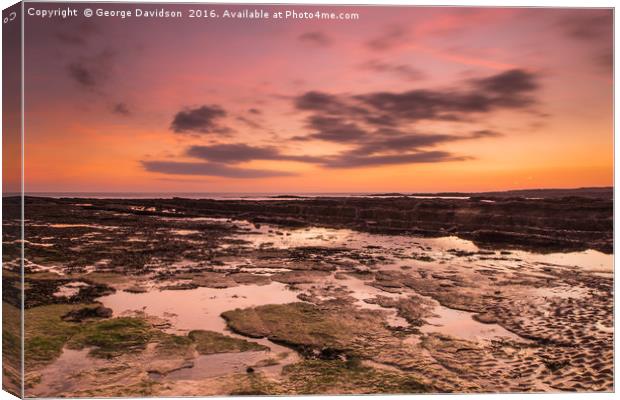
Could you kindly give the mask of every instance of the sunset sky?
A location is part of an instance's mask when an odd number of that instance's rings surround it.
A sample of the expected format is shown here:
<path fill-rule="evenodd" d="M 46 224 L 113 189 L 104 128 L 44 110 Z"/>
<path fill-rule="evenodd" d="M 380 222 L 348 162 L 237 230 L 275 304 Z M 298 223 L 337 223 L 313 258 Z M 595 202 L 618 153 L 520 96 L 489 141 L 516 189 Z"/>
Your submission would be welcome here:
<path fill-rule="evenodd" d="M 25 175 L 27 192 L 283 192 L 474 191 L 552 187 L 612 186 L 613 180 L 612 67 L 612 10 L 281 6 L 285 9 L 359 12 L 359 21 L 187 19 L 187 6 L 175 5 L 168 8 L 185 11 L 184 19 L 134 19 L 100 18 L 46 19 L 25 17 Z M 101 4 L 93 6 L 134 10 L 134 6 Z M 239 10 L 247 6 L 208 6 L 217 10 Z M 272 13 L 276 7 L 259 7 Z M 74 4 L 80 11 L 87 5 Z"/>

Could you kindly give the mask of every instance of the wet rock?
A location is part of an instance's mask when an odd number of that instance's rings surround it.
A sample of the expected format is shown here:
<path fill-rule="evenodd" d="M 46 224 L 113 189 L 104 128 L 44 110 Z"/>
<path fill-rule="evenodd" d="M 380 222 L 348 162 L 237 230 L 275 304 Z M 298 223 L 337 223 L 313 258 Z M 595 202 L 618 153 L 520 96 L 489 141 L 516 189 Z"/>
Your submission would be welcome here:
<path fill-rule="evenodd" d="M 269 276 L 265 275 L 246 273 L 237 273 L 229 275 L 232 280 L 239 284 L 245 285 L 249 284 L 262 285 L 267 285 L 271 283 L 271 279 Z"/>
<path fill-rule="evenodd" d="M 148 289 L 146 287 L 138 286 L 131 286 L 131 287 L 124 289 L 125 292 L 137 294 L 144 293 L 148 292 Z"/>
<path fill-rule="evenodd" d="M 96 298 L 108 295 L 114 293 L 115 289 L 105 284 L 92 282 L 85 279 L 76 280 L 70 279 L 51 279 L 53 278 L 38 279 L 27 277 L 25 279 L 25 307 L 29 308 L 43 305 L 54 304 L 69 304 L 92 303 Z M 55 296 L 64 285 L 70 285 L 78 283 L 75 292 L 68 296 Z"/>
<path fill-rule="evenodd" d="M 109 318 L 113 315 L 113 310 L 109 308 L 101 306 L 94 307 L 87 307 L 76 310 L 71 311 L 63 316 L 62 317 L 63 320 L 71 322 L 81 322 L 87 319 L 98 319 Z"/>
<path fill-rule="evenodd" d="M 180 283 L 172 285 L 167 285 L 160 287 L 160 290 L 191 290 L 195 289 L 199 287 L 197 284 L 193 283 Z"/>
<path fill-rule="evenodd" d="M 311 224 L 353 228 L 377 233 L 396 234 L 415 234 L 425 236 L 444 236 L 447 231 L 464 238 L 470 238 L 486 246 L 506 245 L 533 250 L 576 250 L 594 248 L 608 253 L 612 251 L 613 234 L 612 229 L 613 201 L 608 194 L 602 193 L 594 197 L 586 196 L 583 192 L 575 191 L 576 196 L 533 199 L 510 197 L 496 194 L 492 203 L 474 200 L 436 199 L 423 199 L 408 197 L 386 198 L 326 198 L 306 199 L 302 202 L 284 199 L 270 202 L 197 200 L 177 199 L 170 201 L 179 214 L 197 214 L 218 215 L 251 220 L 255 223 L 268 223 L 290 227 L 303 227 Z M 110 203 L 100 199 L 96 207 L 119 210 Z"/>
<path fill-rule="evenodd" d="M 332 274 L 327 272 L 315 271 L 291 271 L 275 274 L 270 278 L 274 281 L 289 284 L 303 284 L 316 282 L 326 278 Z"/>
<path fill-rule="evenodd" d="M 306 303 L 292 303 L 281 305 L 269 305 L 229 311 L 222 314 L 230 329 L 238 333 L 251 337 L 259 338 L 266 337 L 270 340 L 292 347 L 306 357 L 313 358 L 324 358 L 332 355 L 345 353 L 356 354 L 367 354 L 377 351 L 375 345 L 382 337 L 393 338 L 392 334 L 385 326 L 384 315 L 380 312 L 350 308 L 345 309 L 340 305 L 334 308 L 318 306 Z"/>
<path fill-rule="evenodd" d="M 433 316 L 433 311 L 435 304 L 431 301 L 420 296 L 413 296 L 395 299 L 385 296 L 378 296 L 372 299 L 366 299 L 365 302 L 379 305 L 385 308 L 395 308 L 397 311 L 397 315 L 403 318 L 413 326 L 421 326 L 426 323 L 425 319 L 429 317 Z"/>
<path fill-rule="evenodd" d="M 195 344 L 197 352 L 204 355 L 222 353 L 232 353 L 250 351 L 269 351 L 268 347 L 252 342 L 224 335 L 217 332 L 200 330 L 196 330 L 189 332 L 188 336 Z"/>
<path fill-rule="evenodd" d="M 495 324 L 498 322 L 496 317 L 493 314 L 489 313 L 478 313 L 480 314 L 475 314 L 471 317 L 475 320 L 482 323 L 489 324 Z"/>

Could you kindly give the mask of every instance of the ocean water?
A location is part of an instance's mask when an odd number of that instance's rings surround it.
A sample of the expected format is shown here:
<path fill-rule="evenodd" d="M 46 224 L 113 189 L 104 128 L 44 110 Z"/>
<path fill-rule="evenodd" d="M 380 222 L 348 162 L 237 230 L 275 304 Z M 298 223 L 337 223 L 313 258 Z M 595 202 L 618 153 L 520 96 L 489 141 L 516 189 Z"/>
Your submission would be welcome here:
<path fill-rule="evenodd" d="M 381 198 L 400 197 L 402 194 L 384 194 L 351 192 L 347 193 L 331 193 L 327 192 L 323 193 L 233 193 L 177 192 L 172 193 L 170 192 L 32 192 L 25 195 L 30 196 L 60 198 L 85 198 L 108 199 L 170 199 L 176 197 L 192 199 L 235 200 L 274 200 L 285 199 L 289 200 L 322 197 L 366 197 Z M 465 199 L 470 198 L 465 196 L 450 196 L 416 195 L 409 197 L 420 198 Z"/>

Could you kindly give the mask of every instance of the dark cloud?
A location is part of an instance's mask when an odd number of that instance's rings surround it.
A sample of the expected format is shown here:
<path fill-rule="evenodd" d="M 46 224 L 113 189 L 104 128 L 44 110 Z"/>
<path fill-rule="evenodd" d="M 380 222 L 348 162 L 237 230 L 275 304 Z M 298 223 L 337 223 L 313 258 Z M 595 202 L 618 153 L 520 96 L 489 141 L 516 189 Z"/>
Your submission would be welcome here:
<path fill-rule="evenodd" d="M 375 132 L 370 138 L 360 144 L 348 153 L 355 155 L 369 155 L 383 152 L 416 151 L 446 143 L 450 143 L 460 141 L 478 139 L 488 137 L 497 137 L 501 135 L 492 131 L 477 131 L 464 135 L 442 134 L 428 134 L 406 133 L 400 131 L 389 129 L 383 129 Z"/>
<path fill-rule="evenodd" d="M 611 42 L 613 33 L 613 10 L 581 10 L 560 20 L 558 25 L 571 37 L 579 40 L 590 41 L 595 41 L 606 40 Z"/>
<path fill-rule="evenodd" d="M 113 106 L 112 111 L 115 115 L 116 114 L 124 116 L 128 116 L 132 114 L 129 108 L 125 103 L 121 102 L 119 102 Z"/>
<path fill-rule="evenodd" d="M 283 154 L 275 147 L 256 147 L 243 144 L 224 144 L 208 146 L 192 146 L 186 152 L 187 156 L 203 160 L 199 162 L 158 161 L 142 161 L 142 165 L 147 171 L 175 175 L 193 175 L 216 176 L 232 178 L 258 178 L 296 175 L 286 171 L 278 171 L 237 167 L 236 164 L 257 160 L 297 161 L 316 165 L 326 168 L 333 168 L 337 169 L 402 164 L 445 162 L 452 161 L 463 161 L 471 158 L 464 156 L 458 156 L 446 151 L 415 149 L 434 145 L 449 140 L 449 136 L 434 135 L 422 135 L 418 136 L 399 137 L 367 144 L 356 149 L 337 154 L 320 157 L 299 155 L 299 156 Z"/>
<path fill-rule="evenodd" d="M 489 130 L 479 130 L 471 133 L 469 137 L 473 139 L 479 138 L 494 137 L 498 137 L 502 136 L 501 134 L 495 131 Z"/>
<path fill-rule="evenodd" d="M 516 69 L 503 72 L 489 77 L 470 81 L 469 87 L 460 89 L 436 90 L 419 89 L 403 92 L 378 92 L 355 96 L 355 100 L 360 101 L 364 106 L 369 107 L 369 114 L 372 118 L 365 118 L 371 124 L 390 124 L 423 120 L 458 120 L 469 114 L 486 113 L 500 109 L 513 109 L 524 108 L 534 103 L 533 93 L 538 87 L 536 76 L 526 71 Z"/>
<path fill-rule="evenodd" d="M 317 91 L 309 91 L 304 94 L 299 96 L 294 99 L 294 105 L 298 110 L 307 111 L 312 111 L 321 116 L 332 116 L 340 118 L 346 115 L 352 116 L 359 115 L 367 115 L 368 111 L 352 102 L 348 98 Z M 313 126 L 311 122 L 309 126 Z"/>
<path fill-rule="evenodd" d="M 72 62 L 66 67 L 70 78 L 76 82 L 82 88 L 88 90 L 101 90 L 102 86 L 109 78 L 112 72 L 116 55 L 115 51 L 105 50 L 94 56 L 90 57 L 84 57 Z"/>
<path fill-rule="evenodd" d="M 170 128 L 177 133 L 195 133 L 210 134 L 214 133 L 221 134 L 227 134 L 231 133 L 231 129 L 220 124 L 220 122 L 227 114 L 225 110 L 216 105 L 205 105 L 195 108 L 188 108 L 178 112 L 174 117 Z"/>
<path fill-rule="evenodd" d="M 366 46 L 371 49 L 377 51 L 384 51 L 389 49 L 401 43 L 405 40 L 407 36 L 407 32 L 404 28 L 397 26 L 392 26 L 387 29 L 384 33 L 366 42 Z"/>
<path fill-rule="evenodd" d="M 314 115 L 308 118 L 308 127 L 312 129 L 315 133 L 309 135 L 310 138 L 331 141 L 346 142 L 357 141 L 367 134 L 366 132 L 360 128 L 354 123 L 347 123 L 336 117 L 326 116 Z"/>
<path fill-rule="evenodd" d="M 292 155 L 282 154 L 278 148 L 271 146 L 257 147 L 244 144 L 219 144 L 210 146 L 192 146 L 185 152 L 188 156 L 205 160 L 210 162 L 214 162 L 226 164 L 234 164 L 256 160 L 266 160 L 295 161 L 311 163 L 322 162 L 321 158 L 309 156 Z"/>
<path fill-rule="evenodd" d="M 349 153 L 344 154 L 327 161 L 324 166 L 331 168 L 344 168 L 367 167 L 399 164 L 432 163 L 454 161 L 464 161 L 472 158 L 464 156 L 456 156 L 448 152 L 442 151 L 419 151 L 421 152 L 399 154 L 395 154 L 368 156 L 361 156 Z"/>
<path fill-rule="evenodd" d="M 470 79 L 456 87 L 440 89 L 418 89 L 400 92 L 375 92 L 360 94 L 333 94 L 317 91 L 310 91 L 292 99 L 294 107 L 306 114 L 307 135 L 292 138 L 297 141 L 319 140 L 342 145 L 344 149 L 337 153 L 318 156 L 286 154 L 276 146 L 254 146 L 242 143 L 190 146 L 183 156 L 201 160 L 197 162 L 142 161 L 147 171 L 171 174 L 221 176 L 235 178 L 256 178 L 293 175 L 285 171 L 275 171 L 237 167 L 238 164 L 254 161 L 296 161 L 330 169 L 372 167 L 385 165 L 452 162 L 471 160 L 470 156 L 455 154 L 442 148 L 452 143 L 498 137 L 499 133 L 489 129 L 480 129 L 464 133 L 419 133 L 415 127 L 422 120 L 438 121 L 446 119 L 469 122 L 479 114 L 489 114 L 498 110 L 528 108 L 536 103 L 535 94 L 539 87 L 537 77 L 530 72 L 515 69 L 482 78 Z M 173 122 L 173 130 L 180 132 L 191 131 L 212 132 L 220 128 L 219 119 L 226 117 L 226 112 L 218 106 L 203 106 L 195 109 L 187 109 L 178 113 Z"/>
<path fill-rule="evenodd" d="M 295 105 L 298 109 L 303 110 L 322 111 L 326 112 L 331 110 L 336 112 L 339 112 L 344 105 L 338 98 L 337 96 L 317 91 L 310 91 L 300 96 L 295 99 Z"/>
<path fill-rule="evenodd" d="M 68 69 L 70 77 L 74 79 L 79 85 L 89 88 L 93 88 L 97 85 L 98 81 L 93 72 L 86 66 L 80 62 L 75 62 L 68 65 Z"/>
<path fill-rule="evenodd" d="M 312 31 L 314 32 L 309 32 L 301 34 L 298 38 L 301 42 L 311 45 L 319 47 L 324 47 L 331 46 L 332 42 L 331 38 L 324 33 L 317 31 Z"/>
<path fill-rule="evenodd" d="M 488 104 L 491 107 L 520 108 L 534 103 L 531 93 L 538 89 L 539 85 L 536 77 L 532 74 L 523 70 L 514 69 L 490 77 L 474 80 L 474 88 L 477 88 L 484 93 L 492 104 Z"/>
<path fill-rule="evenodd" d="M 486 77 L 467 80 L 457 87 L 441 89 L 417 89 L 401 92 L 374 92 L 356 95 L 338 95 L 315 91 L 308 92 L 295 98 L 294 105 L 298 110 L 308 113 L 305 123 L 310 132 L 306 135 L 294 137 L 296 141 L 321 140 L 350 147 L 341 153 L 324 157 L 317 164 L 330 168 L 339 168 L 421 162 L 462 161 L 470 158 L 433 148 L 459 141 L 478 140 L 500 136 L 496 131 L 481 129 L 469 133 L 447 134 L 417 132 L 415 128 L 420 121 L 448 121 L 470 122 L 480 115 L 503 110 L 531 109 L 536 103 L 535 95 L 539 87 L 537 76 L 524 70 L 514 69 Z"/>
<path fill-rule="evenodd" d="M 426 74 L 420 70 L 404 64 L 392 64 L 376 60 L 371 60 L 360 65 L 361 69 L 367 70 L 379 73 L 385 73 L 392 74 L 406 80 L 411 81 L 421 80 L 426 78 Z"/>
<path fill-rule="evenodd" d="M 251 108 L 247 110 L 249 111 L 248 112 L 252 114 L 259 115 L 263 113 L 258 109 L 256 108 Z"/>
<path fill-rule="evenodd" d="M 187 162 L 165 161 L 141 161 L 144 168 L 150 172 L 178 175 L 189 175 L 212 176 L 243 179 L 260 178 L 284 176 L 292 176 L 296 174 L 285 171 L 276 171 L 257 169 L 242 168 L 232 167 L 224 164 L 205 162 Z"/>
<path fill-rule="evenodd" d="M 237 119 L 238 121 L 242 122 L 248 126 L 253 129 L 261 129 L 263 128 L 261 124 L 250 118 L 248 118 L 244 116 L 238 116 Z"/>
<path fill-rule="evenodd" d="M 567 36 L 578 41 L 582 42 L 587 45 L 590 56 L 595 67 L 603 70 L 608 73 L 613 73 L 613 10 L 609 9 L 591 9 L 589 10 L 578 10 L 559 20 L 558 24 Z"/>
<path fill-rule="evenodd" d="M 251 146 L 244 144 L 221 144 L 209 146 L 191 146 L 184 155 L 203 160 L 209 165 L 208 170 L 216 172 L 221 170 L 228 172 L 231 165 L 258 160 L 294 161 L 318 165 L 327 168 L 349 168 L 401 164 L 442 162 L 467 160 L 472 158 L 465 156 L 458 156 L 446 151 L 427 149 L 442 144 L 458 141 L 500 136 L 496 132 L 488 130 L 475 131 L 465 135 L 409 134 L 392 130 L 382 130 L 375 133 L 371 140 L 355 142 L 356 146 L 349 150 L 333 155 L 318 156 L 296 155 L 283 154 L 278 148 L 271 146 Z M 201 171 L 207 168 L 204 163 L 174 163 L 170 165 L 164 162 L 166 167 L 165 171 L 176 171 L 177 166 L 188 173 L 197 169 Z M 242 168 L 233 168 L 234 173 L 241 174 Z M 157 172 L 163 172 L 162 168 Z"/>
<path fill-rule="evenodd" d="M 375 132 L 365 141 L 359 143 L 352 149 L 341 153 L 336 156 L 325 158 L 321 164 L 326 167 L 335 168 L 346 168 L 368 166 L 396 164 L 441 162 L 470 160 L 471 157 L 455 155 L 449 152 L 429 149 L 443 144 L 455 143 L 453 142 L 501 136 L 500 134 L 489 130 L 475 131 L 465 135 L 437 134 L 425 134 L 407 133 L 390 129 L 384 129 Z"/>

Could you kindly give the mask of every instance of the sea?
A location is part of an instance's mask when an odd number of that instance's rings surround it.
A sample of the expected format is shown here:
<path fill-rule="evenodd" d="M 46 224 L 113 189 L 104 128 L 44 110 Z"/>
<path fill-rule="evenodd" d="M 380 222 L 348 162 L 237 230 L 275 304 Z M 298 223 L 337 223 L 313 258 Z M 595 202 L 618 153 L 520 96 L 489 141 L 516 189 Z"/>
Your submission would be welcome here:
<path fill-rule="evenodd" d="M 413 195 L 401 193 L 361 193 L 357 192 L 337 193 L 332 192 L 318 193 L 219 193 L 193 192 L 81 192 L 32 192 L 26 194 L 26 196 L 59 198 L 84 198 L 107 199 L 168 199 L 175 198 L 225 200 L 247 200 L 252 201 L 309 199 L 318 197 L 329 198 L 359 197 L 366 198 L 389 198 L 406 196 L 415 198 L 469 199 L 465 196 Z"/>

